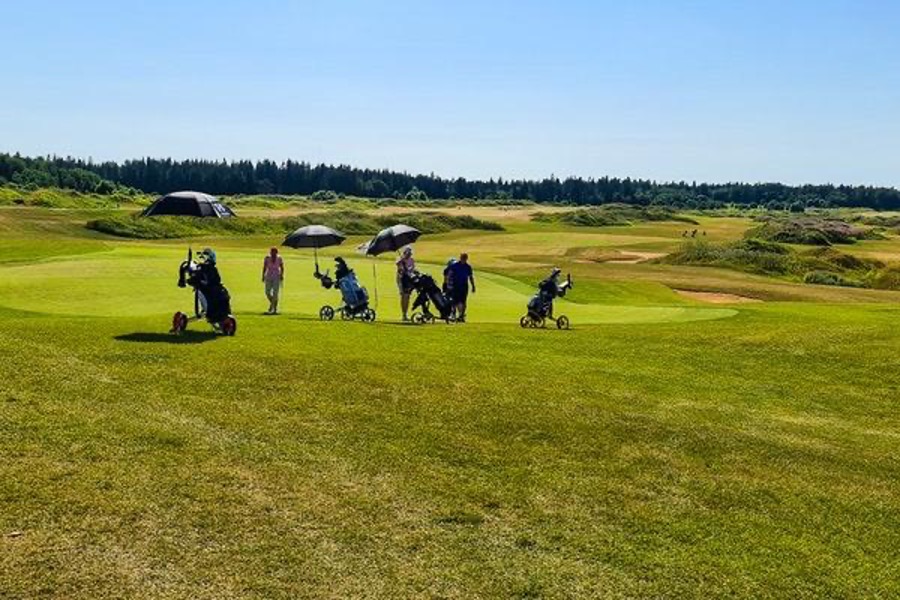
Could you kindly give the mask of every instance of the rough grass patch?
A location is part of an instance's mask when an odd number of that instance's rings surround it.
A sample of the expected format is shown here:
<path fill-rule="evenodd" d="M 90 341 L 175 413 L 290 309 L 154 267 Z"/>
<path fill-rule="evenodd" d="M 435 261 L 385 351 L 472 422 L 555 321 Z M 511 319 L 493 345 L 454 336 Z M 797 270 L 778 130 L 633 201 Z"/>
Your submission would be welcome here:
<path fill-rule="evenodd" d="M 588 227 L 621 226 L 627 226 L 637 222 L 662 221 L 672 221 L 697 224 L 695 220 L 679 214 L 673 209 L 666 207 L 651 207 L 633 206 L 616 203 L 564 212 L 551 213 L 537 212 L 532 215 L 532 221 L 546 223 L 560 223 L 570 225 Z"/>
<path fill-rule="evenodd" d="M 858 240 L 869 239 L 878 239 L 883 237 L 871 228 L 863 227 L 857 227 L 843 220 L 810 216 L 787 218 L 774 217 L 769 215 L 756 218 L 761 224 L 747 231 L 745 236 L 749 238 L 756 238 L 778 243 L 821 246 L 829 246 L 835 244 L 855 244 Z"/>
<path fill-rule="evenodd" d="M 458 229 L 502 230 L 502 226 L 494 222 L 482 220 L 466 215 L 447 215 L 440 213 L 416 213 L 376 216 L 357 211 L 332 211 L 323 213 L 309 213 L 280 218 L 240 217 L 224 219 L 172 216 L 143 217 L 138 215 L 115 215 L 87 221 L 86 228 L 119 237 L 141 239 L 179 239 L 204 236 L 285 235 L 302 226 L 316 223 L 329 226 L 349 235 L 373 235 L 383 228 L 401 222 L 417 228 L 426 234 L 447 232 Z"/>
<path fill-rule="evenodd" d="M 687 241 L 679 250 L 656 261 L 665 264 L 720 267 L 755 274 L 789 278 L 811 284 L 851 287 L 877 287 L 881 289 L 900 289 L 900 276 L 896 268 L 888 268 L 880 261 L 862 258 L 841 252 L 831 247 L 825 247 L 799 252 L 785 245 L 755 238 L 750 238 L 735 242 L 725 243 L 712 243 L 704 241 Z"/>

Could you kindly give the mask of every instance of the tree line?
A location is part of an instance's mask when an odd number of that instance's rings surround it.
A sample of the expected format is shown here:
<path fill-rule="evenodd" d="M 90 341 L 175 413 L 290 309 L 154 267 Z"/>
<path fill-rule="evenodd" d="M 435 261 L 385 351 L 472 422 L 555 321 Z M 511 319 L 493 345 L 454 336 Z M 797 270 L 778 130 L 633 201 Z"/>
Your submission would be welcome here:
<path fill-rule="evenodd" d="M 0 185 L 13 184 L 29 188 L 54 187 L 106 194 L 130 189 L 161 194 L 179 190 L 195 190 L 220 195 L 309 195 L 326 190 L 342 195 L 371 198 L 442 199 L 466 199 L 486 201 L 511 201 L 515 200 L 582 205 L 597 205 L 617 202 L 639 205 L 663 205 L 687 208 L 716 208 L 730 205 L 757 206 L 788 210 L 802 210 L 808 207 L 865 207 L 886 210 L 900 210 L 900 189 L 870 186 L 818 185 L 791 186 L 777 183 L 737 183 L 657 182 L 653 180 L 609 177 L 593 178 L 570 177 L 563 179 L 552 176 L 539 180 L 525 180 L 445 178 L 434 175 L 415 175 L 383 169 L 362 169 L 344 165 L 315 165 L 305 162 L 186 160 L 144 158 L 121 162 L 101 162 L 65 157 L 23 157 L 17 154 L 0 154 Z"/>

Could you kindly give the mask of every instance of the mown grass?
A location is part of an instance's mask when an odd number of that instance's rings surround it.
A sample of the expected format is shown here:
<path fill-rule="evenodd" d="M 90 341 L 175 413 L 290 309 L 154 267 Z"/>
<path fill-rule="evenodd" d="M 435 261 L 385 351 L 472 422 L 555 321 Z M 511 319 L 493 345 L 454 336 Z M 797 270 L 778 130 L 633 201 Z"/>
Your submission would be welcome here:
<path fill-rule="evenodd" d="M 899 518 L 894 449 L 898 422 L 893 400 L 899 383 L 892 367 L 896 311 L 800 308 L 743 312 L 744 317 L 688 326 L 612 326 L 557 335 L 502 326 L 396 328 L 243 316 L 240 336 L 226 341 L 195 334 L 171 345 L 157 318 L 23 318 L 4 314 L 0 363 L 3 426 L 0 530 L 23 535 L 2 538 L 0 587 L 13 596 L 95 597 L 101 595 L 320 597 L 324 596 L 655 596 L 660 597 L 894 595 Z"/>
<path fill-rule="evenodd" d="M 659 264 L 613 265 L 566 262 L 571 247 L 678 247 L 678 224 L 659 223 L 574 233 L 555 224 L 508 224 L 509 232 L 459 231 L 422 237 L 416 254 L 428 269 L 463 246 L 471 252 L 479 283 L 466 326 L 400 326 L 389 261 L 379 263 L 379 323 L 321 323 L 313 317 L 320 303 L 336 299 L 312 280 L 309 252 L 289 253 L 285 315 L 267 318 L 258 276 L 266 235 L 213 238 L 240 322 L 236 338 L 218 338 L 196 323 L 184 337 L 168 336 L 169 313 L 189 304 L 189 294 L 175 287 L 175 269 L 188 242 L 119 240 L 84 230 L 84 216 L 24 209 L 0 213 L 0 240 L 15 234 L 19 250 L 59 247 L 60 253 L 0 263 L 0 550 L 0 597 L 122 597 L 586 597 L 892 597 L 899 594 L 900 512 L 896 349 L 900 339 L 896 293 L 808 286 L 716 268 Z M 514 321 L 548 262 L 557 263 L 577 276 L 567 311 L 579 311 L 570 332 L 521 330 Z M 827 302 L 775 302 L 717 309 L 680 299 L 667 288 L 676 280 L 680 287 L 732 286 Z M 738 221 L 722 221 L 709 228 L 711 239 L 740 238 Z M 370 264 L 354 257 L 353 265 L 371 287 Z M 68 253 L 67 244 L 92 251 Z"/>

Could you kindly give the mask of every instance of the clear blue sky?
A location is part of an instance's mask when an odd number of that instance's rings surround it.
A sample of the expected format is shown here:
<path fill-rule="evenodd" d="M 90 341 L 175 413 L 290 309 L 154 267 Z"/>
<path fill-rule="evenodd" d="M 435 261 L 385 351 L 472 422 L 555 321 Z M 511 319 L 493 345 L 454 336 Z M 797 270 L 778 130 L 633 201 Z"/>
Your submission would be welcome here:
<path fill-rule="evenodd" d="M 151 156 L 309 160 L 468 177 L 513 177 L 626 175 L 661 179 L 860 183 L 900 186 L 900 2 L 893 0 L 547 0 L 360 1 L 184 0 L 54 2 L 4 2 L 0 30 L 4 66 L 0 83 L 0 151 L 69 154 L 99 160 Z"/>

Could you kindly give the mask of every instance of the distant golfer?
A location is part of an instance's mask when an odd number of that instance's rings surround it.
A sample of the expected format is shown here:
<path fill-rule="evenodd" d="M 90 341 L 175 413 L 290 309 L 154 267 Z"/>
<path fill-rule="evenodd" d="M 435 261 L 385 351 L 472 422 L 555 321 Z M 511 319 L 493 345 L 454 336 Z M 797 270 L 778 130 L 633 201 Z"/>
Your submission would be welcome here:
<path fill-rule="evenodd" d="M 263 265 L 262 276 L 266 296 L 270 304 L 266 314 L 278 314 L 278 309 L 279 297 L 284 278 L 285 269 L 282 257 L 278 253 L 278 248 L 272 247 L 269 254 L 265 257 Z"/>
<path fill-rule="evenodd" d="M 411 247 L 406 247 L 402 252 L 401 257 L 396 261 L 397 271 L 397 279 L 396 279 L 401 300 L 401 307 L 404 323 L 409 321 L 408 313 L 410 297 L 412 290 L 412 284 L 411 279 L 416 270 L 415 260 L 413 258 L 413 252 Z"/>
<path fill-rule="evenodd" d="M 472 266 L 468 262 L 468 254 L 464 252 L 460 254 L 459 260 L 455 261 L 448 265 L 446 276 L 451 299 L 456 311 L 457 322 L 465 322 L 466 316 L 467 302 L 470 286 L 471 288 L 471 293 L 475 294 L 476 288 Z"/>

